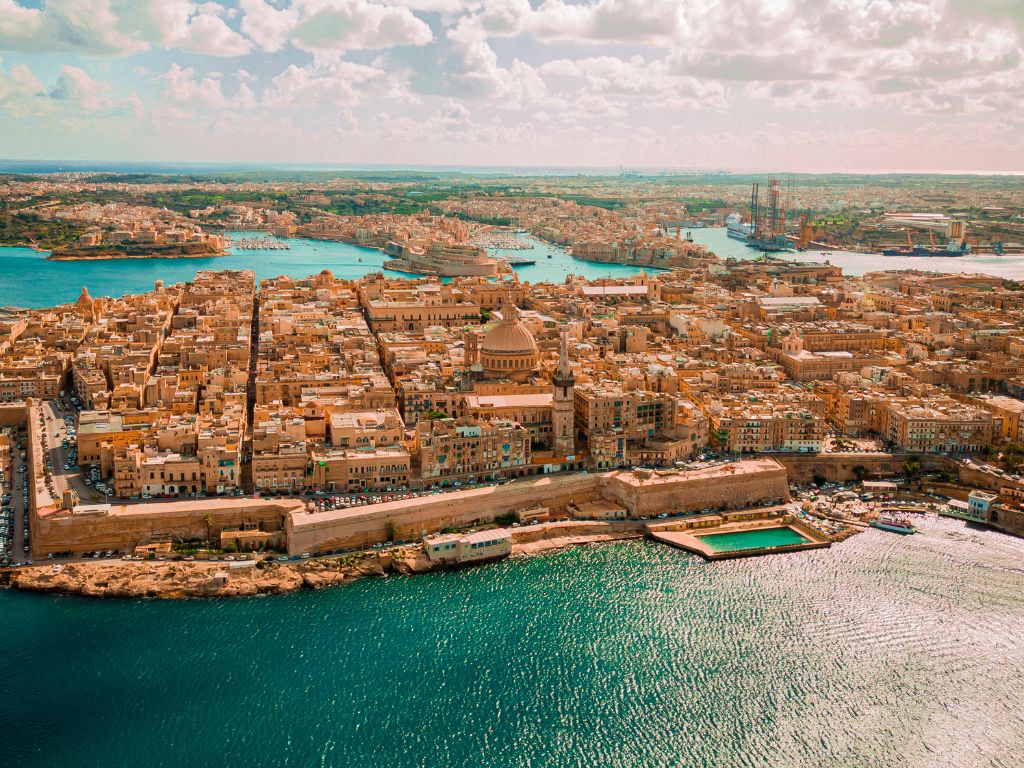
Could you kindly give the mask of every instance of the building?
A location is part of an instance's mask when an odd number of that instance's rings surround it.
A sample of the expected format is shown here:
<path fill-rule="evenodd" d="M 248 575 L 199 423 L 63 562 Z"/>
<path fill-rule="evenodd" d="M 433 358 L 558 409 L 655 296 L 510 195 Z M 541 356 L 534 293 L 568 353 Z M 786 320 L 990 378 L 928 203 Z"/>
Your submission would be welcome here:
<path fill-rule="evenodd" d="M 523 477 L 534 472 L 537 468 L 530 468 L 531 446 L 529 432 L 517 423 L 508 421 L 479 422 L 468 418 L 429 419 L 417 425 L 415 451 L 421 482 L 427 485 L 472 483 L 505 478 Z"/>
<path fill-rule="evenodd" d="M 554 455 L 566 457 L 575 455 L 575 391 L 575 380 L 569 364 L 568 351 L 568 334 L 564 330 L 560 335 L 560 343 L 559 362 L 552 381 L 553 391 L 551 424 Z"/>
<path fill-rule="evenodd" d="M 459 534 L 443 534 L 426 537 L 423 542 L 424 550 L 431 561 L 450 564 L 459 564 L 484 561 L 508 556 L 512 549 L 512 534 L 508 529 L 497 528 Z"/>
<path fill-rule="evenodd" d="M 503 307 L 501 320 L 484 336 L 479 348 L 480 360 L 485 377 L 493 379 L 507 379 L 517 382 L 524 382 L 534 375 L 538 366 L 539 356 L 537 344 L 531 331 L 521 319 L 517 308 L 511 304 L 507 304 Z"/>

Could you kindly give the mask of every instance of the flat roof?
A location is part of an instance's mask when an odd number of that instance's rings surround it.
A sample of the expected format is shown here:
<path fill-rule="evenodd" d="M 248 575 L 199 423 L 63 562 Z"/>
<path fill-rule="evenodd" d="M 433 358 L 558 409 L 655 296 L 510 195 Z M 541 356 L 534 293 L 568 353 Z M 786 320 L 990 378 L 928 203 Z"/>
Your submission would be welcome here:
<path fill-rule="evenodd" d="M 541 407 L 550 405 L 553 399 L 553 393 L 547 393 L 502 395 L 466 395 L 465 400 L 468 407 L 494 408 L 513 407 Z"/>

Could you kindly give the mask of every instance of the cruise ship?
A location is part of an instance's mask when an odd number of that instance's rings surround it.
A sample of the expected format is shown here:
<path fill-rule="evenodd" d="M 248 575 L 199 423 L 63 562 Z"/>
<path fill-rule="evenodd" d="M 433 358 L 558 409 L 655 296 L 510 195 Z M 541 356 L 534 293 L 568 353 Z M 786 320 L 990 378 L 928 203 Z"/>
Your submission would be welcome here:
<path fill-rule="evenodd" d="M 727 235 L 732 238 L 746 243 L 751 233 L 751 225 L 742 221 L 740 214 L 733 213 L 727 217 L 726 222 Z"/>

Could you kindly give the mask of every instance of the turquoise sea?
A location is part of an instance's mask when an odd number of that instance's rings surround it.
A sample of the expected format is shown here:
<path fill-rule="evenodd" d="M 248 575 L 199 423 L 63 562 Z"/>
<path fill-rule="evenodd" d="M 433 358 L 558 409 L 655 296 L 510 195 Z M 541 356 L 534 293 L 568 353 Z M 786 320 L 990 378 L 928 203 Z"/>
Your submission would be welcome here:
<path fill-rule="evenodd" d="M 871 530 L 828 550 L 713 563 L 651 542 L 604 545 L 442 574 L 369 580 L 322 592 L 243 600 L 103 601 L 3 592 L 0 599 L 3 694 L 0 698 L 0 757 L 11 766 L 238 766 L 539 767 L 864 768 L 1018 768 L 1024 749 L 1024 541 L 935 518 L 921 524 L 924 532 L 907 538 Z"/>
<path fill-rule="evenodd" d="M 992 255 L 976 256 L 970 255 L 952 258 L 888 257 L 878 254 L 841 251 L 808 251 L 777 254 L 785 259 L 823 263 L 827 261 L 843 268 L 844 274 L 857 276 L 874 271 L 911 269 L 947 273 L 965 272 L 986 274 L 1016 280 L 1024 280 L 1024 255 L 996 256 Z M 694 241 L 705 245 L 720 257 L 747 260 L 758 257 L 760 253 L 727 236 L 725 228 L 697 228 L 690 231 Z"/>
<path fill-rule="evenodd" d="M 0 247 L 0 306 L 43 307 L 74 300 L 85 285 L 93 296 L 117 296 L 151 290 L 157 278 L 169 284 L 191 279 L 201 269 L 254 269 L 259 280 L 284 274 L 301 278 L 328 268 L 341 278 L 358 279 L 369 272 L 381 270 L 386 257 L 378 251 L 343 243 L 295 238 L 290 240 L 290 251 L 236 251 L 227 256 L 202 259 L 133 259 L 86 261 L 47 261 L 44 254 L 25 248 Z M 786 254 L 786 258 L 813 261 L 829 261 L 841 265 L 848 274 L 858 275 L 873 270 L 914 268 L 948 272 L 980 272 L 1016 279 L 1024 279 L 1024 257 L 971 257 L 948 259 L 899 258 L 843 252 Z M 591 279 L 637 275 L 639 268 L 621 265 L 590 263 L 571 258 L 563 249 L 527 237 L 523 238 L 536 247 L 519 251 L 491 250 L 493 255 L 516 255 L 536 259 L 536 264 L 514 268 L 521 280 L 532 282 L 562 282 L 570 273 Z M 725 258 L 752 259 L 759 254 L 727 236 L 723 228 L 692 229 L 693 239 Z M 409 276 L 402 273 L 383 270 L 391 276 Z M 244 237 L 248 233 L 234 233 L 234 237 Z"/>
<path fill-rule="evenodd" d="M 44 307 L 75 300 L 84 286 L 95 296 L 118 296 L 149 291 L 158 278 L 169 284 L 192 279 L 197 271 L 205 269 L 254 269 L 259 280 L 286 274 L 295 277 L 304 277 L 328 268 L 339 278 L 357 279 L 368 273 L 381 270 L 386 257 L 379 251 L 339 242 L 291 238 L 289 250 L 235 251 L 226 256 L 197 259 L 133 259 L 82 261 L 48 261 L 43 254 L 27 248 L 0 247 L 0 306 Z M 536 259 L 537 265 L 516 267 L 521 280 L 533 282 L 549 281 L 562 282 L 569 273 L 591 278 L 627 276 L 639 273 L 639 269 L 629 266 L 594 264 L 573 259 L 563 250 L 526 237 L 535 247 L 531 250 L 514 251 L 494 250 L 493 254 L 514 254 Z M 403 273 L 384 270 L 390 277 L 410 276 Z M 237 238 L 260 233 L 232 233 Z"/>

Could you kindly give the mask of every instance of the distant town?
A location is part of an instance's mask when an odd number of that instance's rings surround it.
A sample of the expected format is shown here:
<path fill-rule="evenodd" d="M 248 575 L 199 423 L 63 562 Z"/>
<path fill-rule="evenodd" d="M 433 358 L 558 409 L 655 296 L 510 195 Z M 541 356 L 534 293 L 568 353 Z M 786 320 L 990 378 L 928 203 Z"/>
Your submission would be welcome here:
<path fill-rule="evenodd" d="M 744 183 L 690 182 L 669 199 L 664 179 L 611 178 L 581 187 L 564 179 L 449 181 L 284 182 L 93 179 L 65 176 L 9 179 L 2 184 L 4 238 L 51 251 L 56 259 L 218 255 L 238 239 L 240 249 L 285 248 L 294 236 L 377 248 L 405 278 L 370 270 L 360 279 L 341 279 L 330 271 L 258 280 L 252 270 L 200 269 L 193 279 L 119 297 L 92 296 L 85 286 L 76 302 L 42 309 L 7 308 L 0 317 L 0 465 L 4 470 L 4 579 L 23 588 L 103 595 L 249 594 L 339 583 L 371 573 L 423 571 L 595 541 L 646 537 L 714 559 L 828 547 L 868 527 L 913 534 L 915 514 L 938 512 L 1023 536 L 1024 291 L 1020 283 L 982 275 L 906 270 L 847 276 L 835 264 L 776 258 L 773 251 L 823 243 L 869 246 L 942 229 L 943 249 L 1009 251 L 1022 241 L 1019 191 L 986 180 L 949 188 L 941 195 L 912 186 L 844 187 L 841 207 L 808 180 L 746 189 Z M 629 277 L 529 283 L 512 270 L 525 234 L 569 249 L 578 261 L 637 266 Z M 725 260 L 688 237 L 689 228 L 743 224 L 759 257 Z M 855 229 L 827 224 L 808 206 L 832 208 L 858 223 Z M 784 192 L 804 205 L 783 209 Z M 781 248 L 755 247 L 782 238 Z"/>

